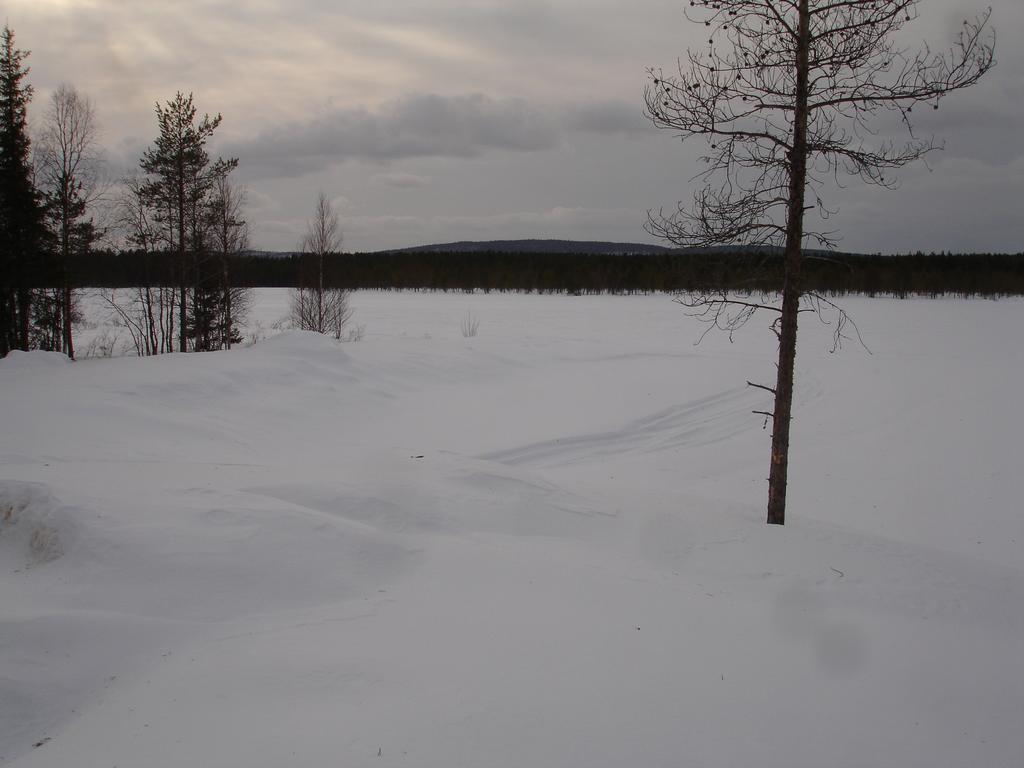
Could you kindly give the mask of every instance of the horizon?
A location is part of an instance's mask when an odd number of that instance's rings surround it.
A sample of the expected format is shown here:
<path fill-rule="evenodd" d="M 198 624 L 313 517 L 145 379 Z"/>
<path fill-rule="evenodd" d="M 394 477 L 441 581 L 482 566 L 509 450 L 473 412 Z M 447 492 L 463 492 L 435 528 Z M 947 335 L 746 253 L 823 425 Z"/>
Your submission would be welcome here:
<path fill-rule="evenodd" d="M 545 242 L 584 245 L 616 246 L 663 249 L 667 251 L 726 251 L 730 249 L 780 249 L 780 246 L 756 246 L 737 244 L 726 244 L 704 247 L 685 247 L 654 243 L 538 237 L 523 237 L 480 240 L 461 240 L 427 243 L 368 251 L 342 250 L 338 254 L 368 255 L 401 251 L 435 249 L 442 249 L 449 246 L 484 246 L 494 244 L 516 244 Z M 963 256 L 1024 256 L 1024 248 L 1005 251 L 920 251 L 849 251 L 837 248 L 805 247 L 803 253 L 833 253 L 838 255 L 895 257 L 923 255 L 928 256 L 958 255 Z M 251 247 L 242 252 L 250 254 L 272 254 L 297 255 L 303 253 L 299 248 L 286 249 L 270 249 Z"/>

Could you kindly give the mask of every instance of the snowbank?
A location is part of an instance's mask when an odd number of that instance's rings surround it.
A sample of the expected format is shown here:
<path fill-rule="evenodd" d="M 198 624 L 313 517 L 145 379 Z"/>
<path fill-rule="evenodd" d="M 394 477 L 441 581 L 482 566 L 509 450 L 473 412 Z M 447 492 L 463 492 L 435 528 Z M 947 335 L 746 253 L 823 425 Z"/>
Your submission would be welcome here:
<path fill-rule="evenodd" d="M 1016 447 L 1024 426 L 1016 391 L 1024 366 L 1017 338 L 1024 302 L 848 301 L 873 354 L 854 347 L 830 356 L 827 330 L 808 324 L 801 338 L 789 526 L 770 529 L 762 523 L 768 438 L 757 415 L 765 394 L 744 385 L 772 376 L 771 332 L 753 326 L 734 343 L 713 335 L 694 347 L 700 328 L 666 297 L 577 297 L 358 293 L 353 303 L 366 340 L 344 345 L 314 334 L 288 333 L 227 353 L 65 362 L 47 354 L 16 355 L 0 363 L 0 605 L 0 759 L 16 766 L 452 766 L 762 766 L 767 768 L 1020 766 L 1024 757 L 1024 673 L 1020 660 L 1024 483 Z M 459 332 L 467 311 L 481 320 L 475 338 Z M 265 291 L 255 307 L 279 307 L 280 295 Z"/>

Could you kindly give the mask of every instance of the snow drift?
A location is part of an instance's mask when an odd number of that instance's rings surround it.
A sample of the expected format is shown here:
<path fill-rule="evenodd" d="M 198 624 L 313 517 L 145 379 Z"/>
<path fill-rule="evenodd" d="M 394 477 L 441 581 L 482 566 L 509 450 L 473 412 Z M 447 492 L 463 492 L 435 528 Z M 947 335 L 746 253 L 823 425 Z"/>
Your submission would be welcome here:
<path fill-rule="evenodd" d="M 0 760 L 16 766 L 449 766 L 453 765 L 883 767 L 1019 766 L 1024 762 L 1022 636 L 1024 489 L 1017 448 L 1024 423 L 1016 392 L 1024 367 L 1018 336 L 1024 302 L 848 301 L 871 349 L 828 354 L 827 331 L 808 324 L 801 339 L 789 525 L 770 529 L 762 523 L 768 439 L 755 415 L 765 398 L 743 382 L 771 377 L 771 333 L 754 325 L 733 344 L 715 335 L 694 347 L 700 328 L 666 297 L 578 297 L 359 293 L 353 303 L 366 340 L 346 346 L 313 334 L 289 333 L 225 353 L 67 362 L 39 352 L 0 360 Z M 470 309 L 480 318 L 479 336 L 464 339 L 458 325 Z M 280 294 L 265 291 L 256 309 L 280 306 Z"/>

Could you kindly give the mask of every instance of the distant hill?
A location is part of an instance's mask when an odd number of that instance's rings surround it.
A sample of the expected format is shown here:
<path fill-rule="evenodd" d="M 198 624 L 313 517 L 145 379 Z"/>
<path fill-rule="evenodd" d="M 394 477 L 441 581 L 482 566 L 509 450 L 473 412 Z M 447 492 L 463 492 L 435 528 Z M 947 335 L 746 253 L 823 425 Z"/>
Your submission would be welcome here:
<path fill-rule="evenodd" d="M 383 250 L 377 253 L 526 253 L 551 254 L 620 255 L 692 254 L 697 255 L 738 254 L 781 254 L 784 249 L 773 246 L 747 245 L 724 245 L 699 248 L 675 248 L 655 244 L 551 239 L 517 239 L 513 240 L 464 241 Z M 804 254 L 819 256 L 833 255 L 839 252 L 810 248 L 804 248 Z"/>
<path fill-rule="evenodd" d="M 655 244 L 553 239 L 516 239 L 511 240 L 463 241 L 415 246 L 370 252 L 369 254 L 424 253 L 498 253 L 608 255 L 614 256 L 633 255 L 689 254 L 694 255 L 781 254 L 784 249 L 773 246 L 743 245 L 724 245 L 699 248 L 675 248 Z M 260 258 L 285 258 L 301 255 L 295 251 L 279 251 L 251 250 L 244 252 L 246 256 Z M 807 248 L 803 250 L 806 255 L 821 256 L 837 255 L 841 252 Z"/>
<path fill-rule="evenodd" d="M 641 254 L 645 255 L 669 253 L 679 250 L 652 244 L 626 243 L 548 239 L 521 239 L 515 240 L 466 241 L 409 247 L 384 251 L 390 253 L 424 253 L 437 252 L 452 253 L 475 252 L 527 253 L 607 254 L 616 255 Z"/>

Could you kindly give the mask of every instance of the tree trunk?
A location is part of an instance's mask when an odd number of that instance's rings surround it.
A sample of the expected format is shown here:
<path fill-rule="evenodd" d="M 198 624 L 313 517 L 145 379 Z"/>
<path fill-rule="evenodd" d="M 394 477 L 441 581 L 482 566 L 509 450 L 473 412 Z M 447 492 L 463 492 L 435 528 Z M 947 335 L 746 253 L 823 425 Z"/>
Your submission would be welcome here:
<path fill-rule="evenodd" d="M 792 148 L 789 159 L 790 172 L 785 254 L 785 267 L 779 335 L 779 356 L 775 393 L 767 517 L 767 524 L 785 524 L 785 514 L 797 330 L 801 292 L 802 249 L 807 157 L 807 133 L 809 86 L 808 62 L 809 52 L 809 0 L 800 0 L 796 64 L 796 92 Z"/>
<path fill-rule="evenodd" d="M 179 351 L 183 353 L 187 351 L 187 300 L 188 268 L 186 256 L 185 233 L 185 198 L 184 161 L 182 151 L 179 146 L 177 157 L 176 172 L 176 195 L 179 263 L 180 271 L 179 298 Z"/>
<path fill-rule="evenodd" d="M 186 323 L 187 319 L 186 308 L 187 290 L 184 277 L 182 277 L 182 281 L 179 287 L 179 352 L 187 352 L 187 342 Z M 185 270 L 183 269 L 183 275 Z"/>
<path fill-rule="evenodd" d="M 72 300 L 72 290 L 66 279 L 62 293 L 63 313 L 63 342 L 64 350 L 68 357 L 74 361 L 75 355 L 73 343 L 72 318 L 73 301 Z"/>
<path fill-rule="evenodd" d="M 322 251 L 318 258 L 318 277 L 317 300 L 317 326 L 315 330 L 320 333 L 325 333 L 324 312 L 323 304 L 324 294 L 324 257 Z"/>
<path fill-rule="evenodd" d="M 32 293 L 30 289 L 26 287 L 19 287 L 17 291 L 17 301 L 18 323 L 17 333 L 18 337 L 18 348 L 27 352 L 30 348 L 31 333 L 30 332 L 31 324 L 30 326 L 32 298 Z"/>
<path fill-rule="evenodd" d="M 70 235 L 71 223 L 66 213 L 69 207 L 67 202 L 68 196 L 62 192 L 61 203 L 65 213 L 62 217 L 62 244 L 62 275 L 63 279 L 62 294 L 62 318 L 63 350 L 70 359 L 74 360 L 74 356 L 72 321 L 72 295 L 70 271 L 70 260 L 71 246 Z"/>
<path fill-rule="evenodd" d="M 5 286 L 0 287 L 0 358 L 5 356 L 11 351 L 11 339 L 13 335 L 13 330 L 12 326 L 14 301 L 12 292 Z"/>
<path fill-rule="evenodd" d="M 224 296 L 224 314 L 222 335 L 223 333 L 222 347 L 225 349 L 231 349 L 232 337 L 232 299 L 227 252 L 222 255 L 222 273 Z"/>

